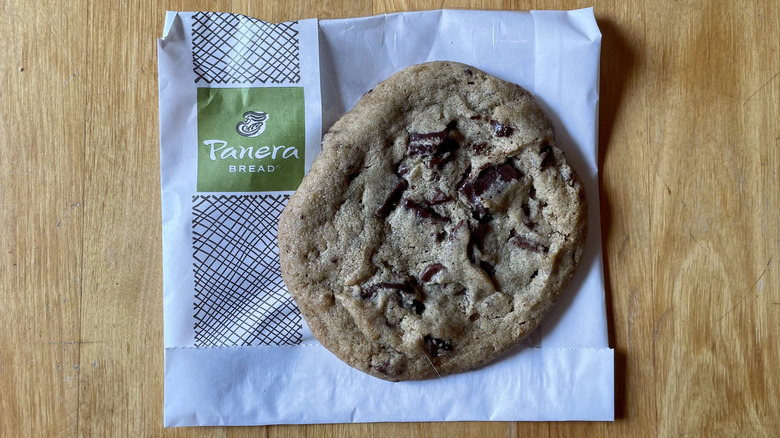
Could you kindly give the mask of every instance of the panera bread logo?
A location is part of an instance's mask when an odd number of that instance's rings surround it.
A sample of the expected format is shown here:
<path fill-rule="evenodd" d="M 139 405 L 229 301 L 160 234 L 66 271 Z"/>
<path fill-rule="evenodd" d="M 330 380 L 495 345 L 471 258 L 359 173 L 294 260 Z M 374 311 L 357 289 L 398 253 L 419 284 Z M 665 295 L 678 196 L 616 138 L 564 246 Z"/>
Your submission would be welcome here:
<path fill-rule="evenodd" d="M 291 191 L 296 189 L 303 177 L 305 144 L 305 122 L 303 89 L 299 87 L 270 87 L 266 88 L 198 88 L 198 167 L 197 190 L 201 192 L 232 192 Z"/>
<path fill-rule="evenodd" d="M 259 136 L 265 131 L 268 118 L 268 114 L 261 111 L 248 111 L 243 114 L 243 120 L 236 125 L 236 130 L 239 135 L 251 138 Z"/>

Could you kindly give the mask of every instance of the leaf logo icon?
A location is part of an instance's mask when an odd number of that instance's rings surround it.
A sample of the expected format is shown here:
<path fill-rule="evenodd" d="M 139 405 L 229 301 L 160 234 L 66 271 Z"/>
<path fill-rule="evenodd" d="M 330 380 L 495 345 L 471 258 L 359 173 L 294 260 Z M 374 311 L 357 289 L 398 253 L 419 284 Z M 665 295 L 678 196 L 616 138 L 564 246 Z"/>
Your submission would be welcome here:
<path fill-rule="evenodd" d="M 256 137 L 260 135 L 265 131 L 269 116 L 267 113 L 260 111 L 248 111 L 243 114 L 243 121 L 236 124 L 236 130 L 241 136 L 248 137 Z"/>

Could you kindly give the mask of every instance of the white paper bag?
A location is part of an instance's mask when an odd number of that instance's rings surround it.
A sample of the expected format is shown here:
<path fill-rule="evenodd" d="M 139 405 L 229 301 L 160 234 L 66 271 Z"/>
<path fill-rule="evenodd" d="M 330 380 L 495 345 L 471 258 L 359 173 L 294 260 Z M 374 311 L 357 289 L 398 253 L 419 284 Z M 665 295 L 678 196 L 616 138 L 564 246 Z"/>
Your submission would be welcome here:
<path fill-rule="evenodd" d="M 204 12 L 168 12 L 163 37 L 158 42 L 159 62 L 165 349 L 165 426 L 289 424 L 351 422 L 480 420 L 612 420 L 614 415 L 613 350 L 608 349 L 597 184 L 597 124 L 600 35 L 591 9 L 563 12 L 427 11 L 338 20 L 306 20 L 275 24 L 235 14 Z M 546 318 L 535 336 L 495 363 L 474 371 L 421 382 L 388 383 L 354 370 L 337 359 L 313 338 L 281 280 L 276 242 L 277 218 L 318 152 L 321 134 L 367 91 L 399 69 L 435 59 L 467 63 L 531 90 L 556 125 L 556 142 L 583 180 L 590 205 L 588 239 L 580 267 L 550 316 Z"/>

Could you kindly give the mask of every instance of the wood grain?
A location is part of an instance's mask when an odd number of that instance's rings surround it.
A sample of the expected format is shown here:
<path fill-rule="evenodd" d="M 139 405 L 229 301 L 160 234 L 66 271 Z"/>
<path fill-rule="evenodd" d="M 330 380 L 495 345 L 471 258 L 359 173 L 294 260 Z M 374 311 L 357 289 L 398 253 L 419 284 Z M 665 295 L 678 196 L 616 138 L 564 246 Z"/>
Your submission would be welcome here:
<path fill-rule="evenodd" d="M 75 1 L 69 5 L 55 3 L 45 10 L 32 3 L 4 3 L 0 27 L 0 112 L 0 181 L 0 287 L 2 299 L 0 315 L 3 325 L 0 341 L 0 428 L 3 434 L 48 436 L 76 433 L 78 428 L 80 353 L 81 274 L 84 215 L 83 211 L 85 114 L 86 92 L 84 80 L 86 61 L 86 41 L 78 29 L 87 27 L 86 2 Z M 62 26 L 62 22 L 70 22 L 72 27 Z"/>
<path fill-rule="evenodd" d="M 779 330 L 780 326 L 780 179 L 780 5 L 774 1 L 578 1 L 570 0 L 309 2 L 201 1 L 135 2 L 76 0 L 71 2 L 6 0 L 0 3 L 0 181 L 0 320 L 0 435 L 5 436 L 360 437 L 367 436 L 775 436 L 780 428 Z M 611 345 L 616 349 L 617 422 L 607 423 L 420 423 L 163 429 L 161 255 L 156 50 L 165 10 L 216 10 L 236 12 L 276 21 L 313 17 L 334 18 L 436 8 L 497 9 L 569 9 L 593 5 L 603 36 L 600 114 L 601 211 Z"/>

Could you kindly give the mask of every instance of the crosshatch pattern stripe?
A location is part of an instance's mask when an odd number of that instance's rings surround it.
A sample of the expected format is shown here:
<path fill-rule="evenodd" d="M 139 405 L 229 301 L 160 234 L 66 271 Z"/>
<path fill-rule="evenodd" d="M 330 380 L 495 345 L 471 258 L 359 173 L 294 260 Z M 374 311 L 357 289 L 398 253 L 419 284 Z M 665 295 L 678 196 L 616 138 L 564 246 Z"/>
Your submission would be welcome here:
<path fill-rule="evenodd" d="M 288 199 L 289 195 L 194 195 L 193 200 L 193 249 L 195 288 L 194 315 L 195 347 L 222 346 L 285 345 L 296 345 L 302 342 L 302 319 L 297 307 L 284 286 L 280 271 L 277 240 L 278 219 Z"/>
<path fill-rule="evenodd" d="M 192 35 L 193 39 L 193 55 L 194 71 L 196 76 L 195 83 L 202 81 L 209 83 L 227 84 L 274 83 L 298 83 L 301 78 L 300 47 L 298 22 L 269 23 L 258 19 L 237 14 L 208 12 L 196 12 L 193 17 Z"/>

